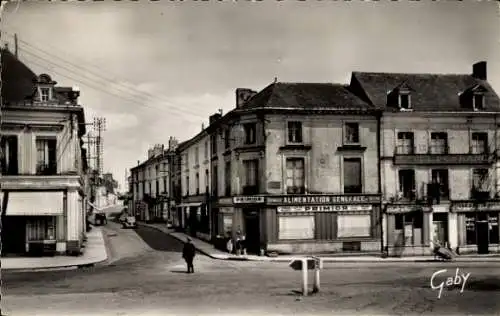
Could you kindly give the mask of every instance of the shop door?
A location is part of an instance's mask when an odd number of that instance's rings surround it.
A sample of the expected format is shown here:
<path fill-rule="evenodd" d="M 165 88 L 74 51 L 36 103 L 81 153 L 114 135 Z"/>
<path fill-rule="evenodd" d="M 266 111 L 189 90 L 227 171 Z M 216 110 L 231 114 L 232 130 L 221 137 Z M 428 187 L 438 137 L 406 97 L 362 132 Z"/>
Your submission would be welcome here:
<path fill-rule="evenodd" d="M 2 241 L 2 255 L 7 254 L 20 254 L 25 253 L 26 229 L 26 221 L 24 217 L 18 216 L 6 216 L 3 218 L 1 239 Z"/>
<path fill-rule="evenodd" d="M 476 222 L 477 240 L 478 254 L 488 254 L 489 252 L 489 227 L 488 220 L 486 214 L 479 214 L 478 219 Z"/>
<path fill-rule="evenodd" d="M 444 247 L 447 242 L 448 244 L 448 214 L 444 213 L 437 213 L 433 214 L 433 219 L 434 239 L 436 240 Z"/>
<path fill-rule="evenodd" d="M 245 233 L 246 241 L 247 252 L 257 254 L 260 252 L 260 219 L 258 210 L 249 209 L 244 211 Z"/>

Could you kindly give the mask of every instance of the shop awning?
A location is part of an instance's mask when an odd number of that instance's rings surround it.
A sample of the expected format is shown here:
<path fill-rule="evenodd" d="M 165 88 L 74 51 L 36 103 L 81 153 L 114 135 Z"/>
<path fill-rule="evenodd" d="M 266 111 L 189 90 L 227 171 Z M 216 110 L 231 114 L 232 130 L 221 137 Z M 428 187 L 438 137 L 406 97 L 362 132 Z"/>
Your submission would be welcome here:
<path fill-rule="evenodd" d="M 9 192 L 6 211 L 6 216 L 55 216 L 63 214 L 63 191 L 52 191 L 36 192 L 30 191 L 28 192 Z"/>

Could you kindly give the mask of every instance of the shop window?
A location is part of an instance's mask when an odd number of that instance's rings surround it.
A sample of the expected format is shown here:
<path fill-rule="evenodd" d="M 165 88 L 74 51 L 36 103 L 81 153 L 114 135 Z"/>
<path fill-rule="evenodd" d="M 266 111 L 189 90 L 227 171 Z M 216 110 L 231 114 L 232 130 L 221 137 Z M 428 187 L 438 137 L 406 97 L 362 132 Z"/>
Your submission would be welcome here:
<path fill-rule="evenodd" d="M 304 194 L 305 190 L 305 185 L 304 158 L 286 158 L 286 178 L 287 194 Z"/>
<path fill-rule="evenodd" d="M 475 214 L 467 214 L 465 215 L 466 235 L 466 244 L 469 245 L 474 245 L 477 243 L 476 238 L 476 218 Z"/>
<path fill-rule="evenodd" d="M 402 230 L 404 226 L 404 218 L 403 214 L 396 214 L 395 217 L 395 229 L 398 230 Z"/>
<path fill-rule="evenodd" d="M 433 154 L 447 154 L 448 150 L 447 141 L 447 133 L 441 132 L 434 132 L 436 133 L 431 133 L 431 138 L 430 153 Z"/>
<path fill-rule="evenodd" d="M 226 236 L 231 236 L 232 234 L 232 229 L 233 223 L 232 214 L 224 214 L 223 217 L 223 232 L 225 235 Z"/>
<path fill-rule="evenodd" d="M 414 136 L 413 132 L 399 132 L 398 135 L 397 148 L 396 152 L 398 153 L 396 154 L 401 154 L 406 155 L 415 153 L 414 152 Z"/>
<path fill-rule="evenodd" d="M 489 217 L 488 222 L 489 220 L 489 243 L 492 244 L 498 244 L 499 242 L 499 228 L 498 223 L 499 225 L 498 218 L 498 213 L 490 213 L 488 217 Z"/>
<path fill-rule="evenodd" d="M 418 211 L 412 212 L 403 214 L 399 214 L 395 215 L 395 230 L 403 230 L 403 234 L 404 238 L 403 244 L 407 246 L 417 245 L 421 245 L 423 241 L 422 227 L 423 225 L 423 213 Z"/>
<path fill-rule="evenodd" d="M 314 239 L 315 229 L 315 220 L 314 215 L 302 215 L 298 216 L 279 216 L 278 230 L 279 230 L 278 238 L 281 240 L 287 240 L 310 239 Z"/>
<path fill-rule="evenodd" d="M 55 222 L 55 217 L 51 216 L 49 217 L 45 217 L 39 218 L 35 217 L 27 221 L 27 229 L 28 241 L 54 240 L 56 239 Z"/>
<path fill-rule="evenodd" d="M 362 193 L 362 174 L 361 165 L 362 163 L 361 158 L 344 158 L 343 165 L 343 170 L 344 176 L 343 174 L 344 186 L 344 193 Z"/>
<path fill-rule="evenodd" d="M 365 215 L 355 214 L 357 215 L 343 215 L 339 214 L 337 217 L 337 222 L 338 232 L 337 234 L 339 238 L 344 237 L 369 237 L 371 234 L 371 217 L 369 214 Z"/>

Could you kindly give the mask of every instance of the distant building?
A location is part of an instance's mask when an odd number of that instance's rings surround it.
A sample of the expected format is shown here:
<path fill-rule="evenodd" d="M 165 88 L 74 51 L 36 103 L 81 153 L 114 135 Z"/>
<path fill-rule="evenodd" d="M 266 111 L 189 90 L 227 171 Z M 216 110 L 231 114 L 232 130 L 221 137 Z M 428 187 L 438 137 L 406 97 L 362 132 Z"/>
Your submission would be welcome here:
<path fill-rule="evenodd" d="M 24 64 L 6 49 L 2 49 L 2 90 L 1 159 L 2 175 L 1 179 L 2 195 L 2 255 L 32 253 L 38 254 L 51 253 L 80 253 L 85 235 L 85 205 L 90 191 L 86 174 L 87 166 L 86 156 L 82 138 L 85 133 L 85 125 L 84 108 L 77 103 L 79 92 L 71 88 L 56 86 L 56 82 L 47 74 L 36 75 Z"/>
<path fill-rule="evenodd" d="M 138 162 L 138 165 L 130 170 L 133 189 L 133 197 L 132 208 L 139 219 L 145 221 L 167 221 L 170 216 L 171 200 L 170 178 L 172 159 L 175 149 L 169 148 L 165 150 L 164 145 L 157 144 L 152 148 L 148 150 L 148 159 L 142 163 Z M 171 139 L 170 145 L 174 147 L 176 141 Z"/>

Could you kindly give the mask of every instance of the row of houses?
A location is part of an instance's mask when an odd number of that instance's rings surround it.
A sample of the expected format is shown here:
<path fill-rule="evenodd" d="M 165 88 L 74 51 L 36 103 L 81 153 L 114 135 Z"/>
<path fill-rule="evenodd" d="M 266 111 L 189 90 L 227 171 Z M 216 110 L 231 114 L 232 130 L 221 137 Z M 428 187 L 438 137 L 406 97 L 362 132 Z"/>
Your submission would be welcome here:
<path fill-rule="evenodd" d="M 246 236 L 249 252 L 303 253 L 342 252 L 382 252 L 392 255 L 429 255 L 433 240 L 464 253 L 500 252 L 498 221 L 500 202 L 498 194 L 500 186 L 499 160 L 497 156 L 500 99 L 487 81 L 487 65 L 485 61 L 474 64 L 470 74 L 424 74 L 353 72 L 349 84 L 274 82 L 259 92 L 248 89 L 236 89 L 236 107 L 225 114 L 217 113 L 209 117 L 209 125 L 191 139 L 179 144 L 171 137 L 168 149 L 157 146 L 157 154 L 152 149 L 148 160 L 132 169 L 129 181 L 133 202 L 130 206 L 145 220 L 151 220 L 150 206 L 168 201 L 162 207 L 161 219 L 172 221 L 174 226 L 196 237 L 214 242 L 223 237 L 233 237 L 240 232 Z"/>
<path fill-rule="evenodd" d="M 47 74 L 37 75 L 6 48 L 1 48 L 1 139 L 0 143 L 1 189 L 1 226 L 2 256 L 33 254 L 39 255 L 50 254 L 80 254 L 86 237 L 86 206 L 91 194 L 91 190 L 87 174 L 88 166 L 82 137 L 86 132 L 84 109 L 78 102 L 79 91 L 70 87 L 61 87 Z"/>

